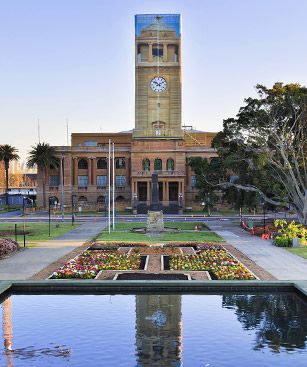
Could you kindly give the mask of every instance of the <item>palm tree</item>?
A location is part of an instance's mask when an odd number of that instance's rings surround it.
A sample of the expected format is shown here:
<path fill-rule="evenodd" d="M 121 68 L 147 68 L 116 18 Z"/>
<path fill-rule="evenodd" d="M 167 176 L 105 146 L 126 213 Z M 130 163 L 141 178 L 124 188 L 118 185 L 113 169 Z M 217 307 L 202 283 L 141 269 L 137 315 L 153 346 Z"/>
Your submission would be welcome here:
<path fill-rule="evenodd" d="M 19 159 L 19 155 L 17 154 L 18 150 L 18 149 L 10 145 L 6 144 L 2 145 L 0 145 L 0 161 L 4 161 L 5 167 L 6 190 L 6 205 L 9 206 L 8 194 L 9 184 L 9 172 L 8 174 L 9 169 L 9 165 L 10 161 Z"/>
<path fill-rule="evenodd" d="M 46 208 L 46 173 L 50 166 L 56 167 L 59 165 L 59 161 L 56 155 L 56 149 L 48 144 L 43 142 L 44 143 L 39 143 L 31 147 L 33 149 L 29 153 L 27 161 L 27 167 L 30 168 L 37 166 L 39 172 L 40 170 L 42 174 L 43 203 L 43 207 Z"/>

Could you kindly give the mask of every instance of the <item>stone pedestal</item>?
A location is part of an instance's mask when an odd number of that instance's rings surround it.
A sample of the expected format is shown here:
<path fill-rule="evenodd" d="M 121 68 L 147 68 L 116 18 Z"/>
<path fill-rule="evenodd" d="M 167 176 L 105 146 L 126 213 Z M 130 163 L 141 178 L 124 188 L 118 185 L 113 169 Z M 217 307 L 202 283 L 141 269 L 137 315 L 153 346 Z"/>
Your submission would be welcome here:
<path fill-rule="evenodd" d="M 300 238 L 294 238 L 292 241 L 293 248 L 297 248 L 301 247 Z"/>
<path fill-rule="evenodd" d="M 148 211 L 147 222 L 147 232 L 150 233 L 159 233 L 163 231 L 164 229 L 163 211 Z"/>

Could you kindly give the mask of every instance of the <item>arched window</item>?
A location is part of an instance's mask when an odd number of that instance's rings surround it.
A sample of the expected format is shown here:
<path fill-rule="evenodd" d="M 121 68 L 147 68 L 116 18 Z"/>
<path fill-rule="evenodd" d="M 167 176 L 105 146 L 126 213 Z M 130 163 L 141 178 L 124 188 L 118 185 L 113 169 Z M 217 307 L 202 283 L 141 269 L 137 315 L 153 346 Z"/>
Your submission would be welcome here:
<path fill-rule="evenodd" d="M 88 169 L 88 163 L 86 159 L 80 159 L 78 162 L 78 169 Z"/>
<path fill-rule="evenodd" d="M 49 167 L 52 171 L 52 169 L 56 169 L 59 168 L 60 164 L 60 160 L 57 158 L 55 158 L 53 162 L 52 162 Z"/>
<path fill-rule="evenodd" d="M 97 203 L 104 204 L 105 202 L 106 197 L 104 195 L 100 195 L 99 197 L 98 195 L 97 202 Z"/>
<path fill-rule="evenodd" d="M 84 196 L 80 196 L 78 200 L 79 203 L 83 203 L 87 202 L 87 198 Z"/>
<path fill-rule="evenodd" d="M 174 160 L 172 158 L 168 158 L 170 159 L 167 159 L 166 168 L 168 171 L 173 171 L 174 169 Z"/>
<path fill-rule="evenodd" d="M 119 195 L 120 196 L 117 196 L 115 201 L 117 202 L 121 202 L 125 201 L 125 198 L 123 196 Z"/>
<path fill-rule="evenodd" d="M 162 169 L 162 160 L 160 159 L 155 159 L 154 164 L 154 170 L 157 171 L 161 171 Z"/>
<path fill-rule="evenodd" d="M 125 159 L 123 158 L 118 158 L 116 161 L 116 168 L 119 169 L 124 169 L 125 167 Z"/>
<path fill-rule="evenodd" d="M 50 198 L 49 196 L 49 202 L 51 206 L 55 206 L 59 203 L 59 199 L 55 196 L 51 196 Z"/>
<path fill-rule="evenodd" d="M 146 158 L 144 158 L 142 163 L 143 171 L 150 171 L 150 160 Z"/>
<path fill-rule="evenodd" d="M 108 160 L 104 159 L 100 158 L 102 159 L 98 159 L 97 164 L 97 169 L 107 169 L 107 161 Z"/>

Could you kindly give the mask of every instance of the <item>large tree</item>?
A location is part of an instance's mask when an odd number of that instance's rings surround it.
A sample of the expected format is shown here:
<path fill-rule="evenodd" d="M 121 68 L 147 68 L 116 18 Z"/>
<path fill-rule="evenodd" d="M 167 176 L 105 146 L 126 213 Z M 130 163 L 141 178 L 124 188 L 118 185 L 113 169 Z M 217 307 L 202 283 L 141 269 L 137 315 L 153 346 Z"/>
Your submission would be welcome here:
<path fill-rule="evenodd" d="M 6 204 L 8 207 L 9 203 L 8 193 L 9 185 L 9 169 L 10 161 L 19 159 L 19 155 L 16 153 L 18 152 L 17 148 L 7 144 L 3 144 L 5 145 L 0 145 L 0 161 L 4 161 L 5 171 L 5 176 L 6 196 Z"/>
<path fill-rule="evenodd" d="M 39 143 L 32 147 L 32 149 L 29 153 L 27 161 L 27 167 L 30 168 L 37 166 L 38 170 L 41 174 L 42 180 L 43 202 L 43 207 L 46 208 L 46 173 L 48 169 L 52 166 L 56 167 L 59 165 L 59 161 L 56 156 L 56 152 L 55 148 L 46 143 L 42 142 L 44 143 Z"/>
<path fill-rule="evenodd" d="M 307 224 L 307 88 L 296 84 L 288 84 L 276 83 L 270 90 L 261 84 L 256 86 L 258 98 L 246 98 L 244 107 L 240 108 L 236 118 L 230 118 L 223 121 L 223 130 L 214 140 L 212 145 L 216 148 L 226 167 L 235 179 L 217 183 L 214 185 L 226 188 L 233 187 L 237 189 L 257 193 L 267 202 L 274 205 L 284 205 L 289 202 L 302 224 Z"/>

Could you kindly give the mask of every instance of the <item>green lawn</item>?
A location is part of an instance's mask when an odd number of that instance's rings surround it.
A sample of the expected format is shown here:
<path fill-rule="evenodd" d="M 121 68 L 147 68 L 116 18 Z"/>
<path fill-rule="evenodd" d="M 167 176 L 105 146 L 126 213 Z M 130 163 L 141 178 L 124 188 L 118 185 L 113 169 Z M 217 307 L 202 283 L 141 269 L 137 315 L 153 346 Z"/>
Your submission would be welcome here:
<path fill-rule="evenodd" d="M 208 230 L 207 226 L 204 224 L 197 222 L 164 222 L 164 226 L 167 227 L 173 227 L 184 230 L 194 230 L 195 226 L 197 225 L 201 225 L 203 231 Z M 125 230 L 129 230 L 133 228 L 137 228 L 146 227 L 146 222 L 121 222 L 116 224 L 116 230 L 119 231 Z"/>
<path fill-rule="evenodd" d="M 224 240 L 212 231 L 209 231 L 205 225 L 202 225 L 203 230 L 199 232 L 166 233 L 160 236 L 156 237 L 150 237 L 146 234 L 142 234 L 132 233 L 128 231 L 132 228 L 137 228 L 144 227 L 147 223 L 137 222 L 128 222 L 116 224 L 116 229 L 114 232 L 108 233 L 108 228 L 98 235 L 97 241 L 110 241 L 143 243 L 148 242 L 148 243 L 165 242 L 173 242 L 177 241 L 190 242 L 194 241 L 199 242 L 220 242 Z M 183 230 L 193 230 L 196 224 L 202 224 L 195 222 L 166 222 L 165 225 L 169 227 L 176 227 Z"/>
<path fill-rule="evenodd" d="M 22 209 L 22 207 L 18 206 L 10 206 L 8 209 L 7 206 L 2 206 L 4 205 L 0 206 L 0 216 L 3 213 L 5 213 L 18 210 Z"/>
<path fill-rule="evenodd" d="M 306 247 L 300 248 L 287 248 L 287 250 L 293 253 L 306 259 L 307 259 L 307 245 Z"/>
<path fill-rule="evenodd" d="M 48 223 L 27 223 L 25 228 L 26 232 L 26 242 L 38 241 L 42 241 L 47 240 L 58 237 L 75 228 L 79 226 L 79 223 L 75 223 L 74 227 L 69 223 L 51 223 L 51 237 L 49 237 L 48 232 Z M 14 231 L 15 225 L 14 223 L 10 224 L 6 223 L 0 223 L 0 237 L 3 237 L 15 239 Z M 18 234 L 17 238 L 18 242 L 23 242 L 23 223 L 17 223 L 17 228 Z M 10 233 L 3 233 L 8 232 Z"/>

